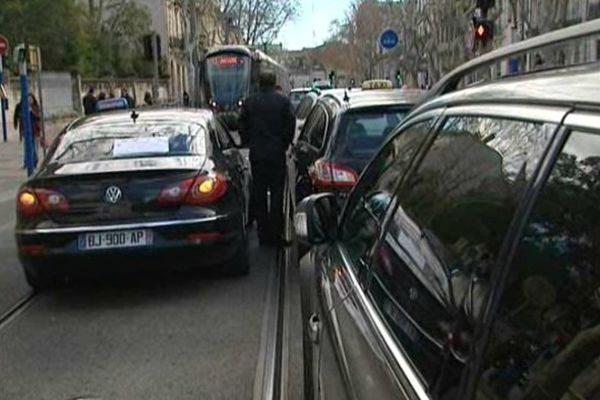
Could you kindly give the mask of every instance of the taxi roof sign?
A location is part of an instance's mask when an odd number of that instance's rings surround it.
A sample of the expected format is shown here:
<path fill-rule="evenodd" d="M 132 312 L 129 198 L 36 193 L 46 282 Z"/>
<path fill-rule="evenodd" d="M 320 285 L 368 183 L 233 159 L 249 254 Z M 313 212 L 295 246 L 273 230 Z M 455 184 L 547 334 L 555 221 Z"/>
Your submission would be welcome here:
<path fill-rule="evenodd" d="M 362 85 L 362 90 L 366 90 L 387 89 L 393 89 L 393 83 L 389 80 L 378 79 L 376 80 L 368 80 L 363 82 Z"/>
<path fill-rule="evenodd" d="M 101 100 L 96 103 L 96 112 L 102 112 L 115 110 L 119 110 L 128 109 L 129 107 L 127 100 L 123 98 L 113 98 L 111 99 Z"/>

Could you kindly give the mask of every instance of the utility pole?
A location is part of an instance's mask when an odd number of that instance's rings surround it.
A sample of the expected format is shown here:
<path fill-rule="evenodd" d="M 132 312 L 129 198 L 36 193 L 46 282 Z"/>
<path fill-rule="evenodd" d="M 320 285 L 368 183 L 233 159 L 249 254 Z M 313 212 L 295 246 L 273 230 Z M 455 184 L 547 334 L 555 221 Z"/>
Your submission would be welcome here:
<path fill-rule="evenodd" d="M 190 94 L 191 106 L 197 107 L 200 103 L 199 64 L 198 60 L 199 34 L 199 28 L 197 22 L 197 16 L 199 13 L 197 2 L 193 0 L 187 0 L 185 4 L 185 10 L 184 14 L 187 27 L 186 37 L 184 39 L 184 47 L 186 56 L 188 63 L 188 79 Z"/>
<path fill-rule="evenodd" d="M 157 101 L 159 93 L 159 64 L 158 45 L 158 41 L 160 39 L 157 33 L 152 33 L 152 50 L 154 67 L 154 71 L 152 91 L 153 101 L 155 105 Z"/>

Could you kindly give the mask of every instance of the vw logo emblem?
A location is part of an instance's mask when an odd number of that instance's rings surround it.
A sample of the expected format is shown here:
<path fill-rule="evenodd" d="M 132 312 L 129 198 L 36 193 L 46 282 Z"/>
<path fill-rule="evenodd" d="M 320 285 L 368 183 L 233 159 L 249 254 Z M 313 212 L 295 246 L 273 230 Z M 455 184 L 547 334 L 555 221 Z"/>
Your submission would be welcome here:
<path fill-rule="evenodd" d="M 106 203 L 107 202 L 113 204 L 117 203 L 121 200 L 122 196 L 122 192 L 120 188 L 116 186 L 111 186 L 106 189 L 105 196 Z"/>

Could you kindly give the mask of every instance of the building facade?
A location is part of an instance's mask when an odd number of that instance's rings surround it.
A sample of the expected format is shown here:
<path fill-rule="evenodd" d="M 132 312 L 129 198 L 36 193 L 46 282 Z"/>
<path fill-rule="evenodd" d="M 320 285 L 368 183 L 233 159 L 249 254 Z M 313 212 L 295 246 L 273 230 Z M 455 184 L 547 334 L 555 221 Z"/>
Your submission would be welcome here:
<path fill-rule="evenodd" d="M 497 20 L 499 36 L 495 42 L 496 47 L 507 45 L 557 29 L 573 25 L 600 17 L 600 0 L 555 0 L 553 6 L 549 7 L 548 0 L 498 0 L 501 12 Z M 520 69 L 528 70 L 537 67 L 536 63 L 547 65 L 575 64 L 600 60 L 600 38 L 589 38 L 554 49 L 541 51 L 535 54 L 529 54 L 521 60 L 507 60 L 502 67 L 502 74 L 515 72 L 521 62 Z"/>

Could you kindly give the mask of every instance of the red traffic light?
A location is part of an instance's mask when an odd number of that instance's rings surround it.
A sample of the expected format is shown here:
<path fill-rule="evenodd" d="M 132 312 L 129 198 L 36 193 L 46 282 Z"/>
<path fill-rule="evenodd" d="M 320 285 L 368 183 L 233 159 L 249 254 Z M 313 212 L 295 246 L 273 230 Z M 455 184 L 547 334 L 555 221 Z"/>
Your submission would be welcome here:
<path fill-rule="evenodd" d="M 493 40 L 493 22 L 486 20 L 474 20 L 474 29 L 475 41 L 483 43 L 485 45 L 489 41 Z"/>

